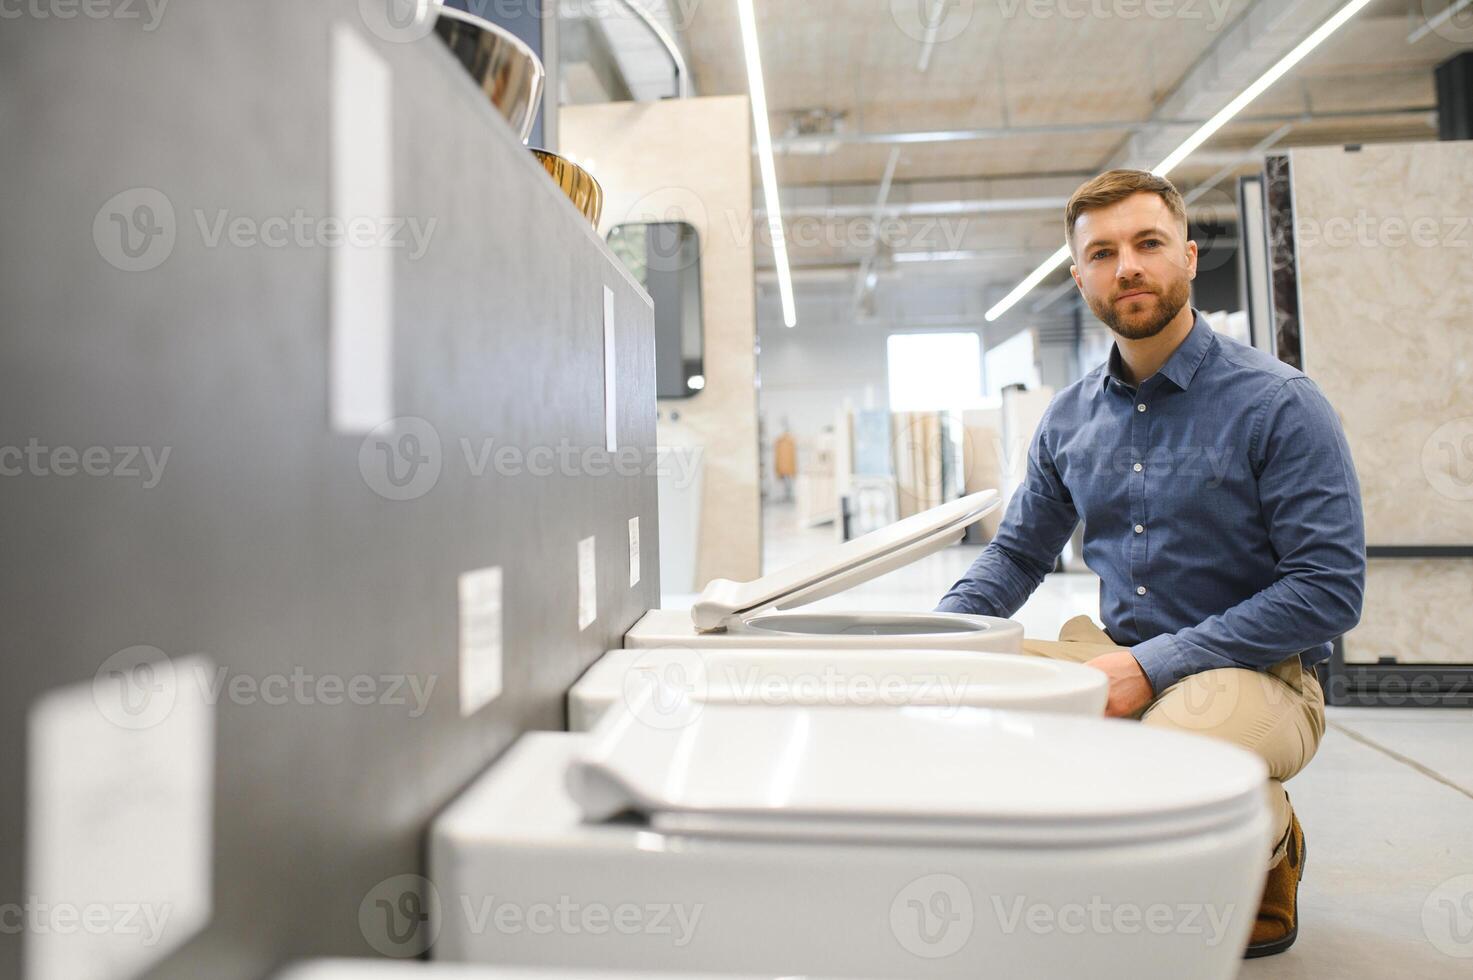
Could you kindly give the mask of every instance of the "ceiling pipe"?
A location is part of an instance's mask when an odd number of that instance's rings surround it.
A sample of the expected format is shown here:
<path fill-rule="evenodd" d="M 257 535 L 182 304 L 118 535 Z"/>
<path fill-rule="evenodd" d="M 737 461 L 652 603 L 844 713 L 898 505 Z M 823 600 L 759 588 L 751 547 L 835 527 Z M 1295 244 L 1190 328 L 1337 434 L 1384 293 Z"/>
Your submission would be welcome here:
<path fill-rule="evenodd" d="M 946 0 L 931 0 L 926 25 L 926 31 L 917 65 L 917 71 L 921 73 L 927 72 L 938 38 L 940 22 L 945 11 Z"/>
<path fill-rule="evenodd" d="M 878 208 L 873 205 L 821 205 L 802 207 L 783 206 L 785 218 L 802 217 L 814 217 L 834 219 L 869 217 L 877 219 L 889 217 L 924 217 L 1041 211 L 1061 209 L 1067 204 L 1067 197 L 1037 197 L 1033 198 L 1008 198 L 955 201 L 913 202 L 901 204 L 887 204 Z M 766 211 L 758 210 L 759 217 L 766 217 Z"/>
<path fill-rule="evenodd" d="M 974 264 L 1037 257 L 1039 250 L 1020 247 L 993 247 L 989 248 L 939 251 L 914 251 L 893 253 L 888 257 L 896 265 L 921 265 Z M 822 272 L 849 277 L 862 264 L 861 260 L 838 259 L 791 264 L 793 274 Z M 754 268 L 758 274 L 776 274 L 775 266 L 759 265 Z M 899 268 L 881 270 L 883 275 L 901 275 Z"/>
<path fill-rule="evenodd" d="M 890 194 L 895 172 L 901 155 L 901 148 L 897 146 L 891 150 L 881 182 L 876 202 L 873 209 L 872 222 L 877 225 L 883 218 L 882 212 L 886 205 Z M 878 249 L 877 245 L 869 249 L 860 265 L 855 284 L 853 302 L 856 309 L 862 306 L 865 296 L 872 293 L 873 287 L 870 278 Z"/>
<path fill-rule="evenodd" d="M 1435 16 L 1427 20 L 1419 27 L 1410 33 L 1407 39 L 1407 44 L 1413 44 L 1429 34 L 1437 30 L 1459 12 L 1470 5 L 1473 0 L 1457 0 Z"/>
<path fill-rule="evenodd" d="M 1240 155 L 1238 159 L 1228 164 L 1207 180 L 1193 188 L 1184 198 L 1184 203 L 1190 206 L 1228 177 L 1232 175 L 1245 164 L 1260 157 L 1290 133 L 1293 128 L 1292 124 L 1284 124 L 1251 148 Z"/>
<path fill-rule="evenodd" d="M 1160 119 L 1143 121 L 1127 121 L 1121 120 L 1085 123 L 1045 124 L 910 132 L 809 134 L 774 138 L 774 149 L 825 143 L 864 144 L 915 144 L 984 141 L 1020 137 L 1059 135 L 1079 135 L 1102 132 L 1148 132 L 1170 127 L 1198 127 L 1207 119 Z M 1389 118 L 1436 113 L 1436 105 L 1369 110 L 1340 110 L 1237 117 L 1237 124 L 1305 124 L 1338 119 Z"/>

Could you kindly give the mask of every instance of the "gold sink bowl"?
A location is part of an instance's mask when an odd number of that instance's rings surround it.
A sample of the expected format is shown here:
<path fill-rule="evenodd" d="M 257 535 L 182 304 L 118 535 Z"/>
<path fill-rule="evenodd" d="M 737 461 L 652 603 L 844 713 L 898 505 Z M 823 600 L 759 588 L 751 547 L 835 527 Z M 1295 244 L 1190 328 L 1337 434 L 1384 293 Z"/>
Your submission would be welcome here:
<path fill-rule="evenodd" d="M 530 150 L 558 186 L 596 230 L 600 219 L 603 203 L 603 190 L 597 181 L 582 167 L 572 161 L 546 150 L 534 148 Z"/>

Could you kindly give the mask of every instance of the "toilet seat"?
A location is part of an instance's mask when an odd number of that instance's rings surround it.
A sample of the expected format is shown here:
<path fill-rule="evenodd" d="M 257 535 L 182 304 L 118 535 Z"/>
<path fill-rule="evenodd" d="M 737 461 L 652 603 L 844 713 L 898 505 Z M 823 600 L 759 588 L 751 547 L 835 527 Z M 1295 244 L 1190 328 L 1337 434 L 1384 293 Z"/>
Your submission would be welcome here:
<path fill-rule="evenodd" d="M 587 731 L 616 703 L 627 703 L 644 689 L 661 683 L 685 693 L 693 703 L 834 708 L 848 705 L 887 709 L 926 704 L 953 708 L 969 706 L 1101 716 L 1108 697 L 1108 679 L 1099 671 L 1070 662 L 1010 654 L 947 649 L 772 647 L 748 647 L 618 649 L 607 652 L 573 685 L 568 694 L 568 730 Z M 682 705 L 663 700 L 651 703 L 658 716 L 647 720 L 662 724 L 675 724 Z"/>
<path fill-rule="evenodd" d="M 654 830 L 697 836 L 958 845 L 1092 846 L 1202 835 L 1249 821 L 1262 807 L 1267 768 L 1260 759 L 1225 742 L 1180 737 L 1127 721 L 970 708 L 914 707 L 876 713 L 854 708 L 775 708 L 710 704 L 680 729 L 661 729 L 643 723 L 638 706 L 608 712 L 568 767 L 568 790 L 590 822 L 633 811 L 644 816 Z"/>
<path fill-rule="evenodd" d="M 788 611 L 842 592 L 960 541 L 969 526 L 1001 505 L 997 491 L 988 490 L 946 503 L 749 582 L 714 579 L 689 609 L 651 609 L 624 634 L 624 648 L 688 647 L 781 647 L 898 649 L 902 647 L 1021 654 L 1022 627 L 1009 619 L 957 613 L 910 611 Z"/>
<path fill-rule="evenodd" d="M 711 581 L 691 609 L 691 618 L 698 633 L 728 628 L 769 609 L 786 610 L 822 599 L 914 562 L 960 540 L 968 527 L 1001 505 L 997 490 L 987 490 L 935 507 L 842 544 L 836 548 L 746 583 L 721 578 Z"/>

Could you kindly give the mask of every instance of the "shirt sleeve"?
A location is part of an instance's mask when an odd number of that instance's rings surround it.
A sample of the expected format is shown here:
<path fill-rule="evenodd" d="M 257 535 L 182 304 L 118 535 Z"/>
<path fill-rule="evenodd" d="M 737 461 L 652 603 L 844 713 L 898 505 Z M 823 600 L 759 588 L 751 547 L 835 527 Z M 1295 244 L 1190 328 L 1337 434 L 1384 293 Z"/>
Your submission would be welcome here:
<path fill-rule="evenodd" d="M 1340 421 L 1326 398 L 1310 378 L 1299 376 L 1286 380 L 1268 400 L 1250 442 L 1250 458 L 1256 474 L 1261 512 L 1276 558 L 1276 580 L 1260 592 L 1193 627 L 1153 637 L 1131 649 L 1158 695 L 1181 678 L 1204 670 L 1225 667 L 1264 669 L 1299 651 L 1320 645 L 1351 630 L 1360 619 L 1365 577 L 1364 525 L 1359 483 Z"/>
<path fill-rule="evenodd" d="M 1057 471 L 1049 445 L 1049 425 L 1055 403 L 1051 403 L 1033 436 L 1024 483 L 1014 492 L 996 536 L 936 607 L 937 611 L 1009 617 L 1021 607 L 1051 569 L 1079 520 L 1072 500 Z"/>

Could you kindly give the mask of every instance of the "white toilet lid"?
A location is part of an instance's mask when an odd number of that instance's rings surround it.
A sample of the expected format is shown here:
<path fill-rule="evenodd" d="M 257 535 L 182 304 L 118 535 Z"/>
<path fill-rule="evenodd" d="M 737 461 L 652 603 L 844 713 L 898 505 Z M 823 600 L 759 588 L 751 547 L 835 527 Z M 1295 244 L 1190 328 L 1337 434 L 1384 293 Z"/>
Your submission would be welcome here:
<path fill-rule="evenodd" d="M 658 727 L 641 720 L 638 704 L 606 714 L 569 767 L 568 788 L 590 822 L 632 811 L 645 814 L 656 829 L 700 835 L 1064 845 L 1178 836 L 1240 822 L 1265 805 L 1266 765 L 1257 757 L 1223 741 L 1146 727 L 1136 722 L 972 708 L 914 707 L 881 712 L 843 707 L 816 709 L 708 704 L 681 728 Z"/>
<path fill-rule="evenodd" d="M 724 627 L 730 620 L 768 608 L 789 609 L 841 592 L 959 541 L 967 527 L 1000 506 L 998 491 L 987 490 L 938 506 L 842 544 L 833 549 L 749 582 L 712 579 L 690 611 L 697 630 L 708 631 Z"/>

